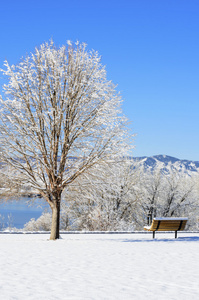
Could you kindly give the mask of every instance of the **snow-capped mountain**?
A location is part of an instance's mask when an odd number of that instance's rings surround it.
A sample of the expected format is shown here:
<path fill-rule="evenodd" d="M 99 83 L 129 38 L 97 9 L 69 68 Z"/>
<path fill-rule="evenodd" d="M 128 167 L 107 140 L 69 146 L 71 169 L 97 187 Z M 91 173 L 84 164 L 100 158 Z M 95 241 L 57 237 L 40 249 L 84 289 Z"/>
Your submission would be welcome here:
<path fill-rule="evenodd" d="M 138 157 L 134 158 L 135 160 L 143 163 L 146 168 L 150 168 L 149 167 L 153 169 L 154 167 L 159 166 L 162 168 L 167 168 L 169 164 L 170 165 L 171 165 L 180 171 L 180 170 L 185 169 L 188 173 L 190 172 L 194 172 L 199 171 L 199 161 L 182 160 L 177 158 L 165 155 L 155 155 L 157 156 L 147 157 Z"/>

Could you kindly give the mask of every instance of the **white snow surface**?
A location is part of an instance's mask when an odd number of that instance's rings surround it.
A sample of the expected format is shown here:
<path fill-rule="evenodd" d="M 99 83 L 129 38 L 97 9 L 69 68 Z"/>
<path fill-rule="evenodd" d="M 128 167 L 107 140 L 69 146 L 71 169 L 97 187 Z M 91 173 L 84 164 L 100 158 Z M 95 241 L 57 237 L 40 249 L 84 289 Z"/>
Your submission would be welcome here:
<path fill-rule="evenodd" d="M 184 217 L 180 218 L 182 217 L 156 217 L 158 218 L 154 218 L 154 220 L 188 220 L 188 218 Z"/>
<path fill-rule="evenodd" d="M 199 233 L 178 232 L 178 239 L 174 239 L 174 233 L 157 233 L 156 239 L 152 239 L 152 233 L 120 234 L 62 234 L 62 240 L 48 241 L 49 234 L 0 234 L 0 298 L 4 300 L 43 299 L 53 300 L 58 299 L 135 299 L 192 299 L 199 299 L 199 261 L 198 257 L 199 249 Z"/>

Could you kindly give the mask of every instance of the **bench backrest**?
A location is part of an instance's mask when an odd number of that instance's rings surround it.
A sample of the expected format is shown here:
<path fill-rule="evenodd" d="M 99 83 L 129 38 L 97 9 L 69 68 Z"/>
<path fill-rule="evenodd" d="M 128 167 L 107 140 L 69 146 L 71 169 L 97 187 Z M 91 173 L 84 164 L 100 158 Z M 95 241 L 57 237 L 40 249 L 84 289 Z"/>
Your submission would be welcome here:
<path fill-rule="evenodd" d="M 153 219 L 150 230 L 153 231 L 177 231 L 184 230 L 188 219 L 184 218 L 180 219 L 176 218 L 170 218 L 172 219 L 166 218 L 156 218 L 154 219 Z"/>

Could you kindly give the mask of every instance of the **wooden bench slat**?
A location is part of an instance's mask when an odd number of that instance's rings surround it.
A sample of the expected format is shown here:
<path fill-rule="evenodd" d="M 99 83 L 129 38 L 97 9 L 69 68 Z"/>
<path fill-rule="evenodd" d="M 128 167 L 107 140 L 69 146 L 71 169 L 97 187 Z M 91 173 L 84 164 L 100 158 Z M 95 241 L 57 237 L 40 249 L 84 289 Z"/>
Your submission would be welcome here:
<path fill-rule="evenodd" d="M 184 230 L 188 219 L 186 218 L 179 218 L 173 219 L 175 218 L 168 219 L 170 218 L 163 219 L 165 218 L 160 218 L 159 220 L 157 219 L 153 219 L 152 223 L 150 227 L 148 226 L 144 228 L 144 230 L 151 231 L 180 231 Z"/>
<path fill-rule="evenodd" d="M 151 222 L 154 223 L 159 223 L 160 222 L 164 224 L 175 224 L 183 222 L 187 222 L 187 220 L 175 221 L 173 221 L 173 220 L 169 222 L 168 220 L 166 221 L 160 221 L 162 220 L 158 221 L 154 220 L 156 221 Z"/>

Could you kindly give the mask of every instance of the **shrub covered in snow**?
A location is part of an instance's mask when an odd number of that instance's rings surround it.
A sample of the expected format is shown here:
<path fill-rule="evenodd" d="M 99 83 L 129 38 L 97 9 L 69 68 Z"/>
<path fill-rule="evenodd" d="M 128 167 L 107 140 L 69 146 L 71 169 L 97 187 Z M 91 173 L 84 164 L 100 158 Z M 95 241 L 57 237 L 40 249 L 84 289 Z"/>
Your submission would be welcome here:
<path fill-rule="evenodd" d="M 51 227 L 51 223 L 52 215 L 49 213 L 43 213 L 39 218 L 35 220 L 33 217 L 29 222 L 25 224 L 24 229 L 26 231 L 50 231 Z"/>

